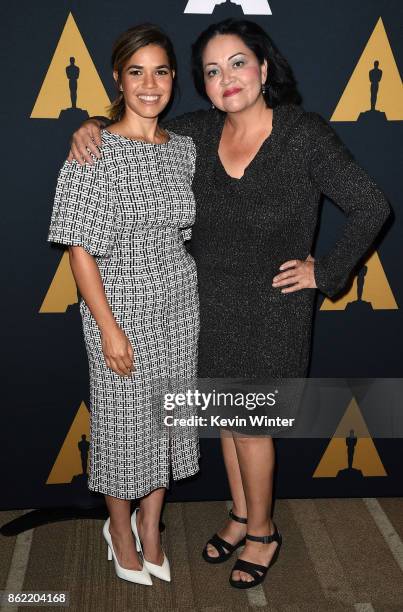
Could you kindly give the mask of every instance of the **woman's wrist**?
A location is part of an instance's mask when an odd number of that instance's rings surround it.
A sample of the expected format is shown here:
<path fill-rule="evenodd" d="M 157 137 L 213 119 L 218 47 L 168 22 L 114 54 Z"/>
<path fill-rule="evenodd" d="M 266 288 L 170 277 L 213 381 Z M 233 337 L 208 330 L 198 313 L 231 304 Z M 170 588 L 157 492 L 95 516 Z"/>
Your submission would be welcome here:
<path fill-rule="evenodd" d="M 103 335 L 110 333 L 117 330 L 121 330 L 116 320 L 112 314 L 112 318 L 109 318 L 104 321 L 98 322 L 97 323 L 101 333 Z"/>

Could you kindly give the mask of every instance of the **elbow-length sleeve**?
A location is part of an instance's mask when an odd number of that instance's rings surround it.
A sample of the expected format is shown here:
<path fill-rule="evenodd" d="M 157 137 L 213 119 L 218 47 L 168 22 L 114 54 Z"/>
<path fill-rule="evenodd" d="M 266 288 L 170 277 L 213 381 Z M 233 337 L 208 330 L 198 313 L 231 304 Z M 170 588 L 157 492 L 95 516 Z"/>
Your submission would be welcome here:
<path fill-rule="evenodd" d="M 347 220 L 342 234 L 331 249 L 323 256 L 315 259 L 314 271 L 317 288 L 329 297 L 333 297 L 343 289 L 355 267 L 371 245 L 390 213 L 390 207 L 384 195 L 373 180 L 354 159 L 352 154 L 329 124 L 318 113 L 308 113 L 311 117 L 311 128 L 315 141 L 309 156 L 309 168 L 310 178 L 324 194 L 332 199 L 346 214 Z"/>
<path fill-rule="evenodd" d="M 109 256 L 112 252 L 115 232 L 115 218 L 113 202 L 105 170 L 103 158 L 95 160 L 94 156 L 95 163 L 82 166 L 75 161 L 71 162 L 65 161 L 59 173 L 47 241 L 68 245 L 82 246 L 89 254 L 99 257 Z"/>

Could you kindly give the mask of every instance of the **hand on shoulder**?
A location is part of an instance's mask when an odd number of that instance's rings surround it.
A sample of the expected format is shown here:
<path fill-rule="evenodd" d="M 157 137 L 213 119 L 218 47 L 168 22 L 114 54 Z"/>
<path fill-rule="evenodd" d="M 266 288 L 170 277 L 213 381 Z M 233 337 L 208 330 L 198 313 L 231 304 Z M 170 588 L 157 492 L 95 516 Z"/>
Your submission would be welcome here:
<path fill-rule="evenodd" d="M 94 117 L 84 122 L 79 129 L 75 131 L 72 137 L 69 154 L 67 158 L 68 161 L 76 160 L 80 165 L 84 165 L 85 163 L 94 164 L 94 158 L 100 158 L 101 154 L 99 150 L 101 146 L 101 128 L 100 121 Z"/>

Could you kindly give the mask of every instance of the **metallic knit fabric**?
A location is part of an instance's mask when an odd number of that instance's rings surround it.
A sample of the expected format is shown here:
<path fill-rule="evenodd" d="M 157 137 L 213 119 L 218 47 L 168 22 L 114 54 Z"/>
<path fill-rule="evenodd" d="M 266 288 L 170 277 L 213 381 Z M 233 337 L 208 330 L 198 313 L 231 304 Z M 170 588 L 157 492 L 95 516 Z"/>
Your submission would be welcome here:
<path fill-rule="evenodd" d="M 188 113 L 165 124 L 171 129 L 194 138 L 197 154 L 193 188 L 196 200 L 196 220 L 192 229 L 191 252 L 197 264 L 200 302 L 199 377 L 305 377 L 308 369 L 315 289 L 305 289 L 282 295 L 281 288 L 272 288 L 272 281 L 282 263 L 293 258 L 305 259 L 311 251 L 318 218 L 318 209 L 322 192 L 331 198 L 346 214 L 346 224 L 337 242 L 326 254 L 315 261 L 315 278 L 319 290 L 331 297 L 336 295 L 346 284 L 355 266 L 370 246 L 390 212 L 389 205 L 380 189 L 360 166 L 332 128 L 319 114 L 306 111 L 297 105 L 287 104 L 274 108 L 272 133 L 263 144 L 241 179 L 230 178 L 225 171 L 217 152 L 225 117 L 223 113 L 213 110 Z"/>

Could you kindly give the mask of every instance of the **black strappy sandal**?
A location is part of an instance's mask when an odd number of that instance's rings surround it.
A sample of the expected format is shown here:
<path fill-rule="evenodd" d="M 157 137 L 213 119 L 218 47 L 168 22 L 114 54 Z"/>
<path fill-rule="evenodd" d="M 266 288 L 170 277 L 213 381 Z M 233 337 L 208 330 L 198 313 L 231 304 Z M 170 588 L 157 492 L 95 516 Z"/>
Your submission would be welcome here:
<path fill-rule="evenodd" d="M 229 581 L 231 585 L 236 588 L 245 589 L 256 586 L 263 581 L 269 568 L 274 564 L 277 559 L 282 542 L 282 537 L 277 528 L 276 524 L 273 521 L 274 528 L 274 532 L 272 535 L 264 536 L 253 536 L 246 533 L 246 539 L 265 543 L 270 543 L 276 541 L 278 545 L 270 561 L 268 566 L 253 563 L 245 560 L 239 559 L 237 560 L 232 569 Z M 251 575 L 255 579 L 252 581 L 233 580 L 232 576 L 232 571 L 237 570 L 245 572 Z"/>
<path fill-rule="evenodd" d="M 224 562 L 231 557 L 234 551 L 245 544 L 245 537 L 240 540 L 237 544 L 232 544 L 221 538 L 216 532 L 207 543 L 201 554 L 206 562 L 211 563 L 220 563 Z M 247 519 L 245 518 L 234 515 L 231 508 L 229 515 L 231 519 L 240 523 L 247 524 Z M 213 557 L 208 554 L 207 544 L 212 544 L 216 549 L 218 553 L 218 556 Z"/>

